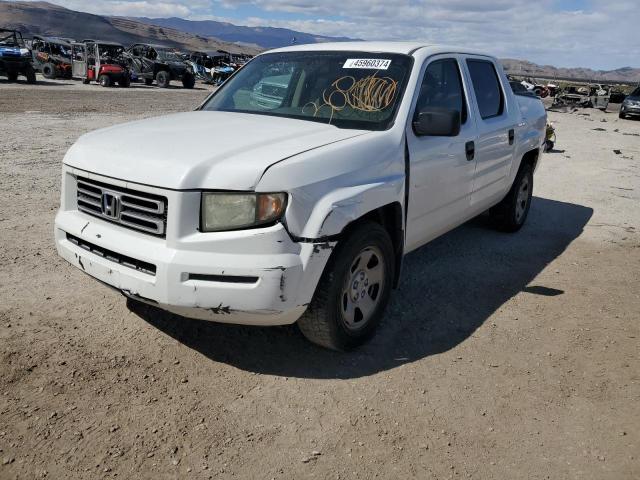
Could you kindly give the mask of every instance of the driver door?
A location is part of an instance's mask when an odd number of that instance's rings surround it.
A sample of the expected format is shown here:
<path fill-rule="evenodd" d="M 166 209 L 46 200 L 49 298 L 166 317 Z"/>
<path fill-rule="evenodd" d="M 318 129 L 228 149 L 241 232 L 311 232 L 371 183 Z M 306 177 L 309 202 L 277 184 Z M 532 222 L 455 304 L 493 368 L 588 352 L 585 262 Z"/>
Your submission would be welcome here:
<path fill-rule="evenodd" d="M 413 115 L 414 120 L 421 110 L 427 108 L 443 108 L 461 111 L 461 126 L 459 134 L 453 137 L 427 136 L 418 136 L 410 124 L 406 132 L 410 161 L 410 171 L 408 180 L 409 196 L 407 211 L 407 226 L 406 241 L 407 251 L 415 249 L 460 224 L 467 219 L 476 164 L 474 155 L 468 151 L 476 137 L 476 126 L 468 101 L 469 96 L 464 81 L 459 59 L 457 55 L 432 56 L 424 72 Z"/>

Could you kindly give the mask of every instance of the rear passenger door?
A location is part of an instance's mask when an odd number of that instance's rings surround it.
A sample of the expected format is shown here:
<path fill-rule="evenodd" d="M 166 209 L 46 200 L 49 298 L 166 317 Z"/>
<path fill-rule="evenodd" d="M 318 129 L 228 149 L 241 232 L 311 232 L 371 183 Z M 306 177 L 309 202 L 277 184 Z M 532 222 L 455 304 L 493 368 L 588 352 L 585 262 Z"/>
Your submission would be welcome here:
<path fill-rule="evenodd" d="M 473 104 L 478 122 L 477 139 L 474 146 L 476 163 L 476 169 L 470 201 L 471 211 L 478 212 L 491 206 L 502 198 L 508 189 L 507 180 L 513 159 L 516 127 L 513 115 L 509 115 L 509 110 L 517 106 L 508 104 L 509 98 L 493 61 L 486 57 L 466 56 L 465 65 L 474 100 Z"/>
<path fill-rule="evenodd" d="M 412 114 L 414 122 L 422 109 L 437 108 L 459 111 L 461 116 L 461 128 L 457 136 L 417 136 L 411 124 L 407 127 L 406 136 L 409 150 L 410 168 L 408 181 L 409 197 L 407 212 L 407 226 L 406 245 L 407 251 L 414 249 L 453 228 L 466 220 L 469 208 L 469 201 L 475 168 L 474 156 L 467 155 L 466 148 L 469 143 L 474 141 L 476 133 L 474 119 L 469 113 L 468 92 L 463 81 L 463 76 L 457 54 L 431 57 L 422 73 L 422 78 Z"/>

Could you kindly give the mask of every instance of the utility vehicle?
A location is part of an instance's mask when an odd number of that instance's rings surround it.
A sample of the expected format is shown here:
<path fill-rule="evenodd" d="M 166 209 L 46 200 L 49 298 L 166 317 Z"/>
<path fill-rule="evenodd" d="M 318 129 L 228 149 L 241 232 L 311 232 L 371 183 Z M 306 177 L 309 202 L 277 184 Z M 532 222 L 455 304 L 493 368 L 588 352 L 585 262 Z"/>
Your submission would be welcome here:
<path fill-rule="evenodd" d="M 108 87 L 117 84 L 122 87 L 129 88 L 131 81 L 131 77 L 127 62 L 123 56 L 125 48 L 120 44 L 112 42 L 90 40 L 80 43 L 76 43 L 72 44 L 73 76 L 83 79 L 83 83 L 88 84 L 92 81 L 97 81 L 102 87 Z"/>
<path fill-rule="evenodd" d="M 32 65 L 31 52 L 25 45 L 22 35 L 19 31 L 7 29 L 0 29 L 0 75 L 7 77 L 8 81 L 15 82 L 20 75 L 26 77 L 27 83 L 36 83 L 36 74 Z"/>
<path fill-rule="evenodd" d="M 158 87 L 163 88 L 169 87 L 171 81 L 181 81 L 184 88 L 192 89 L 195 84 L 195 76 L 193 70 L 175 52 L 168 48 L 160 45 L 144 44 L 133 44 L 126 52 L 129 63 L 129 67 L 137 78 L 145 80 L 146 85 L 151 86 L 155 80 Z"/>

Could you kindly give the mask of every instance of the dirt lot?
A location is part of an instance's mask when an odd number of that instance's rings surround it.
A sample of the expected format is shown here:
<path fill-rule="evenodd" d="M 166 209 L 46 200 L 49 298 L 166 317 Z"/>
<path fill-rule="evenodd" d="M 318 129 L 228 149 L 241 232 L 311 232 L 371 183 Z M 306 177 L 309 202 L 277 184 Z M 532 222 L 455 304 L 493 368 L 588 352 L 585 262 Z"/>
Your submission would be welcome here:
<path fill-rule="evenodd" d="M 640 121 L 617 119 L 617 114 L 588 110 L 572 113 L 549 113 L 559 132 L 557 150 L 545 156 L 536 176 L 535 197 L 528 224 L 516 235 L 498 234 L 479 218 L 407 257 L 401 288 L 396 292 L 380 333 L 371 344 L 352 354 L 331 353 L 309 345 L 293 327 L 265 329 L 213 324 L 169 315 L 150 309 L 127 310 L 125 299 L 57 258 L 52 242 L 53 218 L 59 202 L 59 171 L 64 152 L 83 132 L 138 118 L 194 108 L 207 94 L 207 90 L 108 89 L 71 82 L 51 82 L 33 87 L 0 83 L 0 263 L 0 479 L 63 478 L 315 478 L 640 479 Z"/>

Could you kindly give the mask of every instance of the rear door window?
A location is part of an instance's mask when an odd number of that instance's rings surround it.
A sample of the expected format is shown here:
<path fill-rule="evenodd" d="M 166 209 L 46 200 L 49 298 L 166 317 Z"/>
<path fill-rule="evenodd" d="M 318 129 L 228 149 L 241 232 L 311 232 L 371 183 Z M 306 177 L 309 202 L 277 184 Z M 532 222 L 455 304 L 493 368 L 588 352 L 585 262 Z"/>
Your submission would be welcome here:
<path fill-rule="evenodd" d="M 476 60 L 468 59 L 467 63 L 479 109 L 482 119 L 486 119 L 498 116 L 502 114 L 504 110 L 504 98 L 496 70 L 492 62 L 481 60 Z"/>

